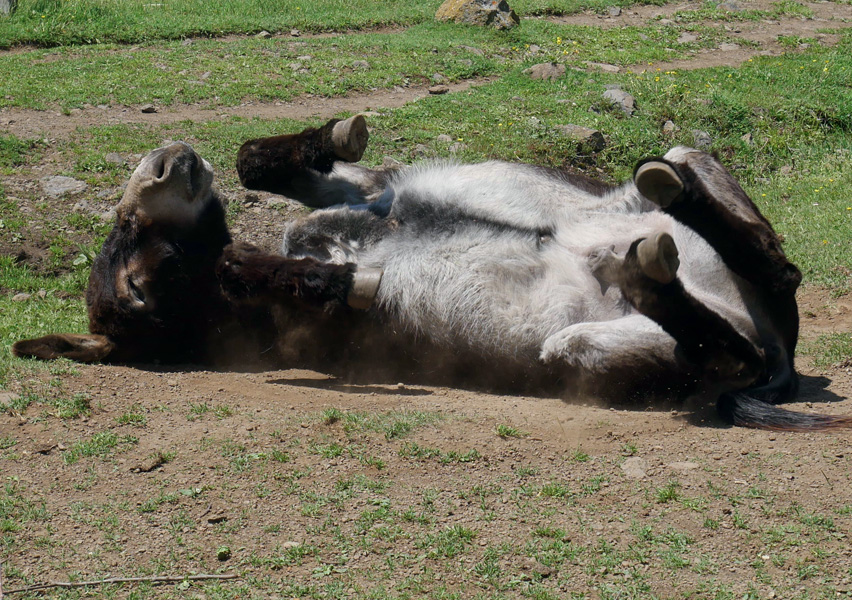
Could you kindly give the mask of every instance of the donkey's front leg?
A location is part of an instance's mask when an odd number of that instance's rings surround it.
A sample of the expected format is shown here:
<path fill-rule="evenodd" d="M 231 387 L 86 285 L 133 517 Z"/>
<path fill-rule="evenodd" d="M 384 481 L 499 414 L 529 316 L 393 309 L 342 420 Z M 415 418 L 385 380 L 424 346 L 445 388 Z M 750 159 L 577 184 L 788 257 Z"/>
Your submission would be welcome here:
<path fill-rule="evenodd" d="M 689 361 L 703 370 L 710 379 L 727 383 L 733 388 L 746 387 L 755 381 L 765 368 L 765 355 L 726 319 L 693 296 L 686 290 L 677 276 L 679 264 L 678 251 L 672 237 L 667 233 L 659 233 L 651 237 L 634 241 L 624 258 L 609 250 L 602 250 L 591 255 L 589 265 L 593 275 L 604 285 L 617 285 L 625 298 L 639 312 L 657 323 L 677 342 L 680 349 Z"/>
<path fill-rule="evenodd" d="M 227 297 L 235 302 L 264 303 L 298 300 L 307 305 L 322 307 L 329 303 L 346 303 L 353 285 L 356 266 L 352 264 L 334 264 L 322 262 L 312 258 L 292 259 L 264 252 L 250 244 L 235 243 L 226 247 L 217 265 L 217 273 L 220 284 Z"/>

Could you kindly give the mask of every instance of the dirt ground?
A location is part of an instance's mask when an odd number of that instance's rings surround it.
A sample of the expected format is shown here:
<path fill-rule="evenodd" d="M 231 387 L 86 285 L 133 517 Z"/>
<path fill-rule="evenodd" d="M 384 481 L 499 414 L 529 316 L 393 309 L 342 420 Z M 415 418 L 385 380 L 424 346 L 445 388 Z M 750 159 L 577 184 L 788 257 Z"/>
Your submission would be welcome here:
<path fill-rule="evenodd" d="M 241 579 L 215 586 L 145 588 L 142 597 L 366 597 L 370 590 L 387 590 L 389 596 L 428 597 L 443 589 L 463 597 L 518 596 L 538 586 L 555 597 L 704 597 L 803 598 L 852 596 L 850 433 L 794 434 L 751 431 L 723 426 L 711 410 L 623 410 L 547 397 L 521 397 L 394 382 L 352 385 L 319 372 L 292 370 L 234 372 L 98 365 L 78 367 L 79 374 L 61 376 L 67 393 L 87 396 L 92 413 L 77 419 L 62 419 L 36 404 L 22 414 L 0 414 L 0 437 L 18 442 L 0 453 L 6 503 L 18 508 L 23 528 L 8 528 L 5 590 L 47 581 L 151 574 L 238 573 Z M 0 110 L 0 131 L 25 137 L 46 132 L 58 138 L 81 126 L 133 120 L 159 122 L 212 119 L 222 114 L 304 117 L 397 106 L 426 94 L 426 89 L 413 88 L 339 100 L 311 98 L 283 105 L 249 105 L 212 111 L 182 105 L 145 116 L 133 107 L 86 108 L 69 114 Z M 796 35 L 834 42 L 818 28 L 850 26 L 852 5 L 809 3 L 818 18 L 737 23 L 738 34 L 760 47 L 700 53 L 676 69 L 738 63 L 755 54 L 780 52 L 776 35 Z M 823 371 L 800 359 L 803 393 L 791 409 L 852 415 L 852 362 Z M 852 331 L 852 299 L 807 286 L 799 293 L 803 345 L 824 332 Z M 236 198 L 248 204 L 235 225 L 237 235 L 269 246 L 292 211 L 268 208 L 269 195 Z M 329 408 L 346 414 L 437 415 L 401 437 L 327 418 Z M 648 7 L 625 10 L 619 18 L 582 15 L 558 20 L 606 27 L 639 24 L 680 7 Z M 464 552 L 455 558 L 436 552 L 432 534 L 457 525 L 476 532 Z M 70 459 L 78 443 L 106 432 L 114 433 L 119 443 L 106 458 Z M 691 539 L 676 568 L 666 558 L 674 543 L 649 541 L 645 527 L 659 535 L 676 530 Z M 560 540 L 578 551 L 558 561 L 540 548 L 546 527 L 561 531 Z M 35 183 L 13 179 L 6 183 L 8 196 L 21 195 Z M 21 250 L 34 266 L 40 257 L 37 240 Z M 411 444 L 444 452 L 443 458 L 413 453 Z M 496 435 L 499 424 L 523 430 L 519 437 Z M 498 574 L 489 579 L 483 566 L 494 558 Z M 669 485 L 680 497 L 670 502 L 659 494 Z M 42 170 L 46 176 L 56 167 L 47 155 Z M 740 3 L 744 9 L 769 6 L 762 1 Z M 116 193 L 101 200 L 104 211 L 114 202 Z M 566 495 L 550 493 L 557 484 L 571 491 Z"/>

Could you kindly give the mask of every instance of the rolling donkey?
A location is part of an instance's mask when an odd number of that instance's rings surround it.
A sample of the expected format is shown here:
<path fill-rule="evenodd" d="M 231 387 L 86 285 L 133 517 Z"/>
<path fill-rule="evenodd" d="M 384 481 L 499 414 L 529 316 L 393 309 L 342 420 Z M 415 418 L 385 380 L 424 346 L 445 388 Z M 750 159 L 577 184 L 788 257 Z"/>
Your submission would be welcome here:
<path fill-rule="evenodd" d="M 239 151 L 237 169 L 245 187 L 284 194 L 318 210 L 286 226 L 281 254 L 269 254 L 245 243 L 232 243 L 220 201 L 212 187 L 212 168 L 186 144 L 178 143 L 151 152 L 135 170 L 117 210 L 117 220 L 92 268 L 87 296 L 91 335 L 55 334 L 14 344 L 16 355 L 94 361 L 226 362 L 236 356 L 274 356 L 280 366 L 310 365 L 372 377 L 409 376 L 518 390 L 563 391 L 618 400 L 698 397 L 717 399 L 720 415 L 732 424 L 764 428 L 800 430 L 850 426 L 852 418 L 795 413 L 774 406 L 795 396 L 798 384 L 793 362 L 799 329 L 795 293 L 802 275 L 784 256 L 777 234 L 727 170 L 711 155 L 681 146 L 637 165 L 632 182 L 617 186 L 540 167 L 491 161 L 477 164 L 443 162 L 371 169 L 357 165 L 369 138 L 364 118 L 358 116 L 294 134 L 247 141 Z"/>

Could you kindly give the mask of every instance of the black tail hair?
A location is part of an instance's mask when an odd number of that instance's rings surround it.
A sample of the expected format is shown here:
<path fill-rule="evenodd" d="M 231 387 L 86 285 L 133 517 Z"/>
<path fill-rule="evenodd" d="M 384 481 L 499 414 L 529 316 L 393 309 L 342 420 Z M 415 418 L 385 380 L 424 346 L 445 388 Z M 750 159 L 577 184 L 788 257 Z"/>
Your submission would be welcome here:
<path fill-rule="evenodd" d="M 717 407 L 720 417 L 727 422 L 734 425 L 759 429 L 785 431 L 814 431 L 852 427 L 852 417 L 795 412 L 779 408 L 765 401 L 749 395 L 744 392 L 732 392 L 721 395 L 718 401 Z"/>

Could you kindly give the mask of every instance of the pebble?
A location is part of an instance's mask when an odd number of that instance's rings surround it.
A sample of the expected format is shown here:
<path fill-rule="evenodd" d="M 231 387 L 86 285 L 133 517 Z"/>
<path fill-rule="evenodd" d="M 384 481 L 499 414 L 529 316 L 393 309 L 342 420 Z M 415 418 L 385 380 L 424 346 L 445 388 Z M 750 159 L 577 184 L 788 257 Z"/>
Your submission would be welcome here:
<path fill-rule="evenodd" d="M 434 95 L 440 95 L 445 94 L 449 92 L 449 87 L 445 85 L 436 85 L 428 88 L 428 93 Z"/>
<path fill-rule="evenodd" d="M 157 108 L 152 104 L 145 104 L 147 105 L 143 105 L 140 109 L 140 112 L 147 114 L 152 114 L 157 112 Z"/>

